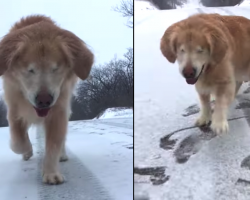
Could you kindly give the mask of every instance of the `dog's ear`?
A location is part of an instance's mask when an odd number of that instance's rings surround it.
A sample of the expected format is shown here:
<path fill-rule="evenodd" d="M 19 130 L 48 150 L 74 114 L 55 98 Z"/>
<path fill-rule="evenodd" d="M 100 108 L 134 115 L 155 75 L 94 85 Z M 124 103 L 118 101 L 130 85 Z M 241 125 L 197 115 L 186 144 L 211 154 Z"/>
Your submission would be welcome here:
<path fill-rule="evenodd" d="M 220 63 L 225 56 L 228 48 L 228 44 L 227 39 L 221 31 L 214 29 L 212 30 L 214 31 L 208 32 L 206 33 L 206 37 L 209 45 L 210 55 L 211 58 L 214 63 Z"/>
<path fill-rule="evenodd" d="M 92 52 L 88 49 L 83 41 L 71 32 L 69 31 L 63 30 L 63 40 L 64 42 L 62 47 L 64 52 L 66 55 L 68 64 L 71 66 L 75 73 L 80 79 L 85 80 L 89 76 L 92 66 L 94 62 L 94 56 Z"/>
<path fill-rule="evenodd" d="M 11 66 L 18 58 L 20 54 L 20 53 L 24 47 L 24 44 L 18 39 L 17 35 L 10 33 L 3 37 L 3 38 L 0 42 L 0 76 L 3 75 L 6 70 L 11 67 Z"/>
<path fill-rule="evenodd" d="M 160 47 L 162 54 L 166 57 L 169 62 L 174 63 L 176 60 L 177 49 L 176 44 L 177 36 L 179 29 L 179 25 L 177 24 L 173 24 L 166 30 L 162 38 L 161 39 Z"/>

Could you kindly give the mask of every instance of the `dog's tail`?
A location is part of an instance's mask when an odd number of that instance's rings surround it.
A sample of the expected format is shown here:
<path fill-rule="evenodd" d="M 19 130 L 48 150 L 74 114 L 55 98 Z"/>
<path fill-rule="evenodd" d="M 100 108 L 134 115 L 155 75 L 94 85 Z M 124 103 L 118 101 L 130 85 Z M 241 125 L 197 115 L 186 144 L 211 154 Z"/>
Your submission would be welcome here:
<path fill-rule="evenodd" d="M 26 17 L 20 18 L 22 19 L 18 22 L 14 24 L 10 30 L 10 32 L 13 31 L 26 27 L 30 25 L 38 23 L 44 21 L 42 22 L 46 22 L 54 24 L 56 23 L 49 17 L 42 15 L 31 15 Z"/>

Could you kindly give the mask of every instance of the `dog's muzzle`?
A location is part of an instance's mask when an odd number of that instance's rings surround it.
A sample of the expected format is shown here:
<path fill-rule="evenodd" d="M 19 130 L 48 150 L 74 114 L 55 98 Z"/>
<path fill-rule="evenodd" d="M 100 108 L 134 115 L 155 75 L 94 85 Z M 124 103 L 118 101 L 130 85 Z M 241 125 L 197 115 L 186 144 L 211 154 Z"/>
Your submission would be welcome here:
<path fill-rule="evenodd" d="M 196 76 L 196 72 L 197 72 L 195 68 L 191 68 L 185 69 L 183 71 L 183 75 L 186 80 L 187 83 L 193 85 L 197 82 L 199 78 L 203 71 L 205 65 L 203 65 L 201 70 L 198 76 Z"/>

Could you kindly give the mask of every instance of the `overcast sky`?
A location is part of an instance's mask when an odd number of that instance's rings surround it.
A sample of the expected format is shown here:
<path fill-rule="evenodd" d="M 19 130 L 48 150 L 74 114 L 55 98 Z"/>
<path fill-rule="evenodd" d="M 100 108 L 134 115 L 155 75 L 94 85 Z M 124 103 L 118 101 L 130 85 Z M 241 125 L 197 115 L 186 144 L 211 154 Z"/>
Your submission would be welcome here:
<path fill-rule="evenodd" d="M 22 17 L 32 14 L 43 14 L 49 16 L 54 20 L 63 28 L 70 30 L 86 42 L 90 46 L 96 57 L 96 64 L 101 64 L 110 61 L 116 53 L 117 57 L 122 57 L 128 47 L 133 47 L 133 29 L 129 28 L 125 26 L 127 19 L 122 17 L 120 13 L 112 11 L 111 7 L 120 3 L 120 0 L 88 0 L 90 1 L 82 0 L 6 0 L 0 0 L 0 37 L 4 36 L 8 31 L 12 25 Z"/>

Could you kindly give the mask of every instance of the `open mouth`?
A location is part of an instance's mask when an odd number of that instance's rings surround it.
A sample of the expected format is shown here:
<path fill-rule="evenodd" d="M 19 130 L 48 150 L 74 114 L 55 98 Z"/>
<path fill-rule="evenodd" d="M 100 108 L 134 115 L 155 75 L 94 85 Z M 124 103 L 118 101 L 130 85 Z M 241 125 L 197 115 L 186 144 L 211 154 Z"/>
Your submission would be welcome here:
<path fill-rule="evenodd" d="M 194 85 L 198 80 L 203 70 L 205 65 L 203 65 L 201 70 L 198 76 L 194 78 L 186 78 L 186 82 L 189 84 Z"/>
<path fill-rule="evenodd" d="M 36 112 L 39 117 L 46 117 L 48 115 L 50 108 L 42 108 L 44 109 L 34 107 L 34 108 Z"/>

